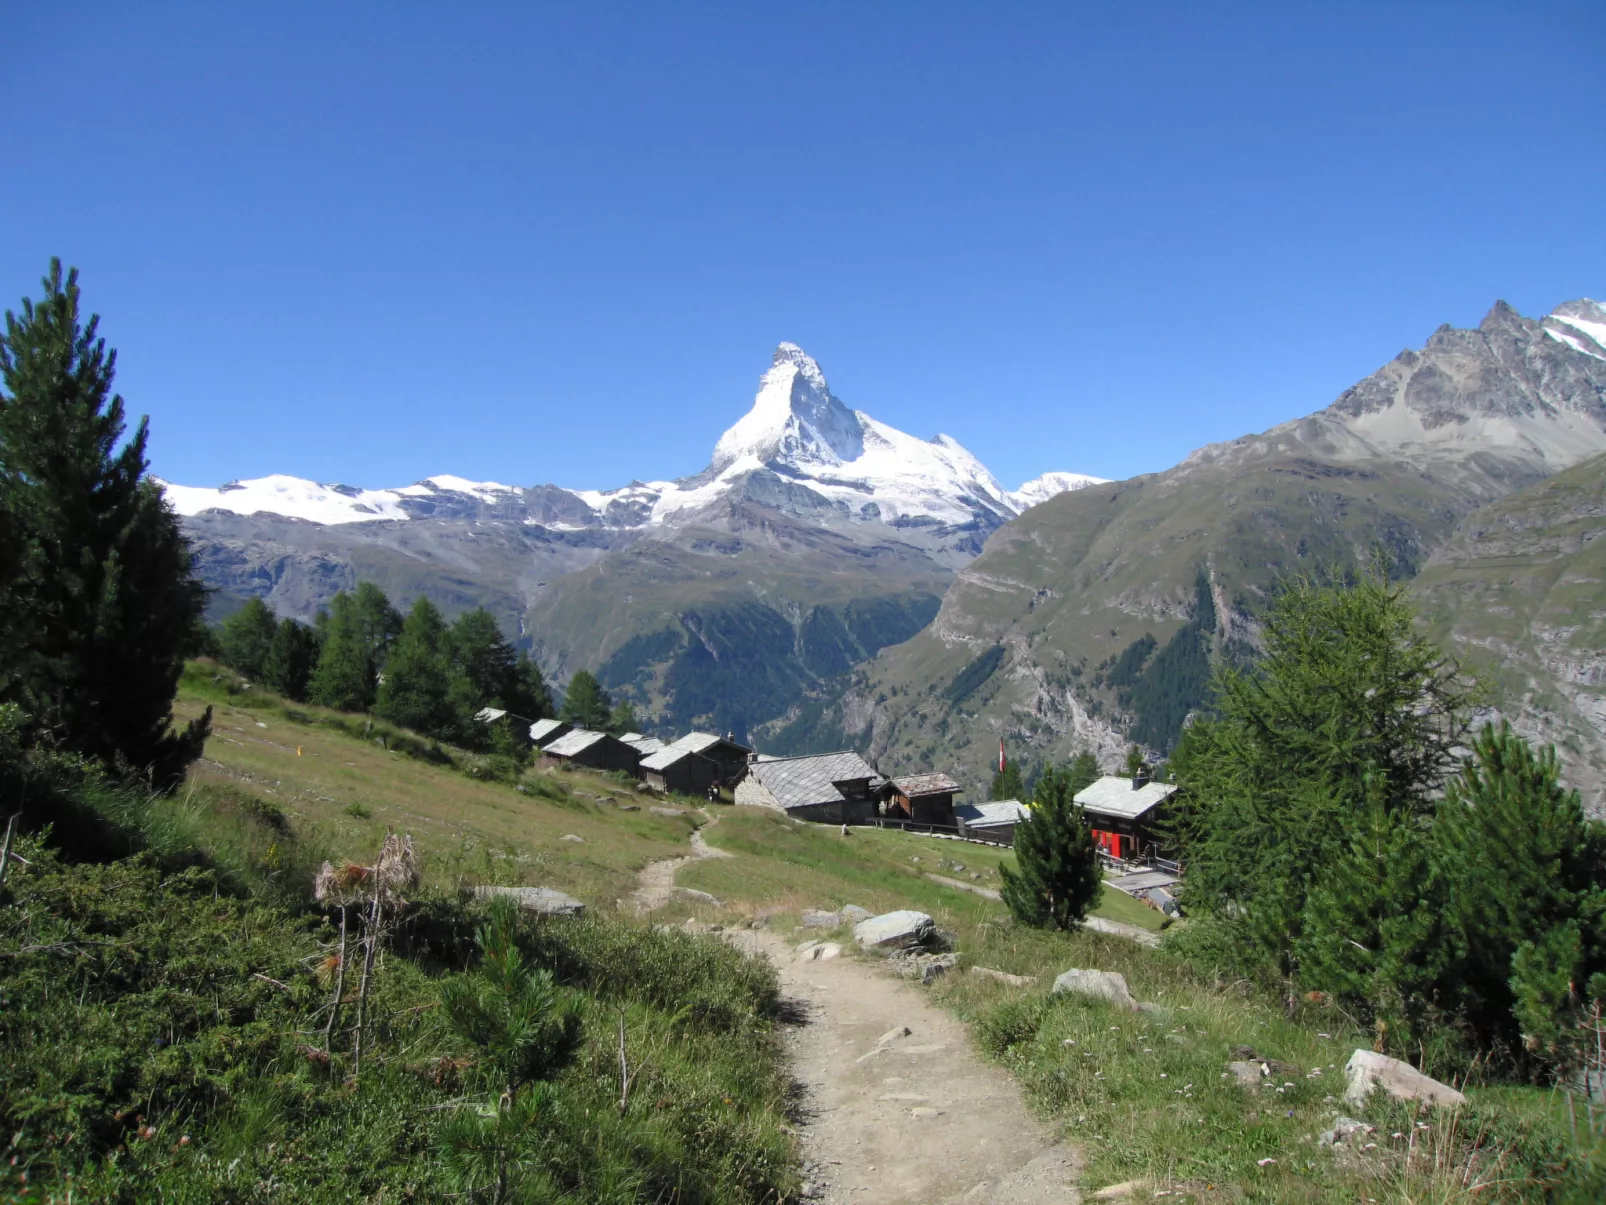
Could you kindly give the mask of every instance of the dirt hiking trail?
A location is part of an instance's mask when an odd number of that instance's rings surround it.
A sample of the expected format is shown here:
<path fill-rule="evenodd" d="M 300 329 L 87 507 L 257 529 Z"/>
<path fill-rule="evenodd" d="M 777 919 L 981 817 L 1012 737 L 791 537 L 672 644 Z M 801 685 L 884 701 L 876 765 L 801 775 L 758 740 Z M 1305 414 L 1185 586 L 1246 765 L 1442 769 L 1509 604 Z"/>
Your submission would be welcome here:
<path fill-rule="evenodd" d="M 976 1054 L 963 1023 L 931 1004 L 919 987 L 847 954 L 823 959 L 797 953 L 785 939 L 766 930 L 741 929 L 725 936 L 750 955 L 770 957 L 779 972 L 783 996 L 801 1021 L 787 1033 L 793 1073 L 802 1091 L 801 1128 L 807 1200 L 830 1205 L 1064 1205 L 1082 1200 L 1073 1185 L 1078 1168 L 1075 1149 L 1057 1143 L 1050 1130 L 1030 1116 L 1011 1077 Z M 697 833 L 692 857 L 649 865 L 630 903 L 639 909 L 648 901 L 666 902 L 673 892 L 673 872 L 696 857 L 731 856 L 706 846 Z"/>

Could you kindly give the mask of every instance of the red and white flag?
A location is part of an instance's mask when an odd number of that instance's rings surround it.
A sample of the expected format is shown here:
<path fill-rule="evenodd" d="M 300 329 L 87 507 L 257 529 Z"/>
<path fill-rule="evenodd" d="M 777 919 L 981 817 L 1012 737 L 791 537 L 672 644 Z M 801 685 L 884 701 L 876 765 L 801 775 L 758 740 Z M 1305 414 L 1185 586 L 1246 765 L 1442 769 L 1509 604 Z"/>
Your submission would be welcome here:
<path fill-rule="evenodd" d="M 1004 740 L 1000 737 L 999 742 L 998 771 L 1001 775 L 1005 771 L 1006 767 L 1006 760 Z"/>

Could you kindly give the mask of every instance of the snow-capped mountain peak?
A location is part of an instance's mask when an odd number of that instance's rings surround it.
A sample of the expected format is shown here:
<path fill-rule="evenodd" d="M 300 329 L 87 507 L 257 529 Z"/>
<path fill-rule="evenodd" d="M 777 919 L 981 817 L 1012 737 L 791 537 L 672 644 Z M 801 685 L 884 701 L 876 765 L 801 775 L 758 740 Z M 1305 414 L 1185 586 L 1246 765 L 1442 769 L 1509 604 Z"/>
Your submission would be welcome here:
<path fill-rule="evenodd" d="M 771 368 L 763 376 L 752 409 L 722 435 L 715 448 L 712 466 L 717 472 L 748 455 L 763 464 L 778 460 L 788 464 L 833 465 L 856 459 L 863 452 L 863 432 L 855 414 L 833 395 L 817 362 L 796 344 L 782 342 L 775 351 Z"/>
<path fill-rule="evenodd" d="M 849 408 L 831 392 L 819 364 L 795 343 L 780 343 L 749 411 L 719 438 L 708 470 L 680 481 L 635 482 L 615 490 L 572 490 L 549 486 L 529 489 L 442 475 L 395 489 L 364 490 L 279 476 L 232 483 L 218 489 L 165 485 L 168 500 L 182 516 L 210 511 L 274 515 L 323 525 L 430 518 L 514 518 L 551 528 L 631 528 L 689 523 L 738 495 L 827 522 L 888 524 L 903 530 L 958 531 L 966 548 L 1024 509 L 1057 493 L 1102 480 L 1078 474 L 1049 472 L 1013 492 L 1005 490 L 981 462 L 958 441 L 943 433 L 924 441 Z"/>

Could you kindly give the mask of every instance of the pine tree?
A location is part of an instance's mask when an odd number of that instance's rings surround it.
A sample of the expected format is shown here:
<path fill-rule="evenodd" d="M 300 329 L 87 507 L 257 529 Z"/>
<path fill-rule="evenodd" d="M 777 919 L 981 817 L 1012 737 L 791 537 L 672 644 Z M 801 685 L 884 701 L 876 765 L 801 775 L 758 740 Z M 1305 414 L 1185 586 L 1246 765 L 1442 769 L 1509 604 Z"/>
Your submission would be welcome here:
<path fill-rule="evenodd" d="M 1377 1030 L 1395 1054 L 1412 1055 L 1435 1017 L 1436 999 L 1450 957 L 1443 917 L 1444 891 L 1429 854 L 1431 834 L 1422 816 L 1388 809 L 1388 793 L 1375 774 L 1368 780 L 1366 810 L 1352 822 L 1347 847 L 1325 870 L 1307 897 L 1293 954 L 1298 979 L 1305 987 L 1324 991 L 1358 1015 L 1382 1023 Z"/>
<path fill-rule="evenodd" d="M 1352 825 L 1369 809 L 1366 782 L 1385 792 L 1384 806 L 1391 817 L 1430 817 L 1467 726 L 1473 695 L 1452 661 L 1417 630 L 1403 591 L 1378 569 L 1350 584 L 1319 585 L 1303 578 L 1288 582 L 1265 620 L 1263 657 L 1247 671 L 1219 663 L 1214 681 L 1214 712 L 1189 725 L 1174 763 L 1185 801 L 1177 832 L 1188 867 L 1187 899 L 1193 910 L 1212 913 L 1233 927 L 1247 962 L 1287 974 L 1309 889 L 1348 848 Z"/>
<path fill-rule="evenodd" d="M 369 645 L 364 637 L 352 596 L 343 591 L 336 594 L 326 612 L 320 614 L 320 625 L 323 635 L 318 663 L 310 685 L 310 700 L 321 705 L 347 711 L 363 711 L 372 705 L 375 697 L 377 671 Z"/>
<path fill-rule="evenodd" d="M 298 702 L 307 700 L 312 677 L 318 663 L 321 645 L 319 633 L 314 629 L 286 617 L 277 625 L 264 662 L 262 677 L 268 687 L 287 698 Z"/>
<path fill-rule="evenodd" d="M 1037 780 L 1029 819 L 1015 826 L 1014 848 L 1017 869 L 1002 867 L 1004 901 L 1017 921 L 1034 927 L 1068 929 L 1078 926 L 1097 900 L 1103 884 L 1096 849 L 1085 816 L 1073 800 L 1070 776 L 1063 770 L 1051 767 Z"/>
<path fill-rule="evenodd" d="M 611 719 L 612 701 L 593 674 L 585 670 L 580 670 L 570 680 L 562 712 L 562 719 L 578 727 L 596 731 L 605 731 Z"/>
<path fill-rule="evenodd" d="M 243 607 L 223 623 L 218 639 L 222 661 L 252 681 L 265 681 L 265 670 L 270 648 L 278 627 L 274 611 L 260 598 L 254 596 L 247 600 Z"/>
<path fill-rule="evenodd" d="M 1004 769 L 994 773 L 989 790 L 989 800 L 1020 800 L 1026 797 L 1026 790 L 1019 764 L 1014 761 L 1006 761 Z"/>
<path fill-rule="evenodd" d="M 438 739 L 453 740 L 458 734 L 458 724 L 449 700 L 450 685 L 449 636 L 440 613 L 426 596 L 420 596 L 415 602 L 388 657 L 373 711 L 380 717 Z"/>
<path fill-rule="evenodd" d="M 550 690 L 546 683 L 539 667 L 525 651 L 518 654 L 515 673 L 517 685 L 513 710 L 534 719 L 555 717 L 556 711 Z"/>
<path fill-rule="evenodd" d="M 175 784 L 208 736 L 210 714 L 172 732 L 171 702 L 204 607 L 205 589 L 193 575 L 193 554 L 157 483 L 146 476 L 147 420 L 142 419 L 126 443 L 123 400 L 111 392 L 116 356 L 97 335 L 98 317 L 81 325 L 76 269 L 63 278 L 60 262 L 53 259 L 40 303 L 24 300 L 20 317 L 8 311 L 0 356 L 0 510 L 5 516 L 10 548 L 0 550 L 0 573 L 10 572 L 10 583 L 0 582 L 0 701 L 17 703 L 32 720 L 30 740 L 43 737 L 165 787 Z"/>
<path fill-rule="evenodd" d="M 1084 750 L 1076 755 L 1066 768 L 1069 790 L 1072 797 L 1093 784 L 1102 776 L 1096 757 L 1093 753 Z"/>
<path fill-rule="evenodd" d="M 353 597 L 353 618 L 359 638 L 376 671 L 385 669 L 390 649 L 401 635 L 404 619 L 380 587 L 370 581 L 363 581 L 358 584 Z"/>
<path fill-rule="evenodd" d="M 1535 751 L 1505 724 L 1483 727 L 1460 774 L 1450 782 L 1438 812 L 1439 847 L 1451 890 L 1449 914 L 1456 933 L 1455 979 L 1466 1016 L 1480 1037 L 1517 1049 L 1524 1035 L 1553 1034 L 1565 1021 L 1545 1012 L 1558 999 L 1555 982 L 1572 983 L 1577 990 L 1606 968 L 1606 827 L 1585 820 L 1578 792 L 1563 789 L 1553 747 Z"/>

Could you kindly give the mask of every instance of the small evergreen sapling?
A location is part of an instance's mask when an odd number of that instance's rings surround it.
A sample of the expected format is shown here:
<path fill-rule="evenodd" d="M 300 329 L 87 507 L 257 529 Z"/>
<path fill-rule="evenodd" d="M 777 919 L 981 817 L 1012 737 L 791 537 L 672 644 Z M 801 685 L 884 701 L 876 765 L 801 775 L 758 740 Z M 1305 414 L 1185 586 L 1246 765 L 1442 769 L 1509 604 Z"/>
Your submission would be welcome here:
<path fill-rule="evenodd" d="M 1017 921 L 1034 927 L 1070 929 L 1080 924 L 1096 901 L 1103 884 L 1097 854 L 1088 823 L 1080 807 L 1074 803 L 1071 777 L 1065 769 L 1051 767 L 1038 779 L 1031 808 L 1031 818 L 1015 827 L 1014 848 L 1018 869 L 1002 868 L 1004 901 Z"/>
<path fill-rule="evenodd" d="M 443 1159 L 470 1198 L 500 1203 L 524 1180 L 539 1173 L 535 1166 L 542 1136 L 542 1122 L 557 1108 L 557 1098 L 546 1082 L 572 1060 L 582 1038 L 581 1002 L 558 987 L 549 971 L 534 965 L 517 944 L 518 907 L 506 898 L 495 900 L 476 936 L 482 958 L 474 971 L 448 979 L 441 987 L 442 1006 L 452 1030 L 479 1050 L 482 1081 L 495 1096 L 458 1110 L 442 1130 Z"/>

